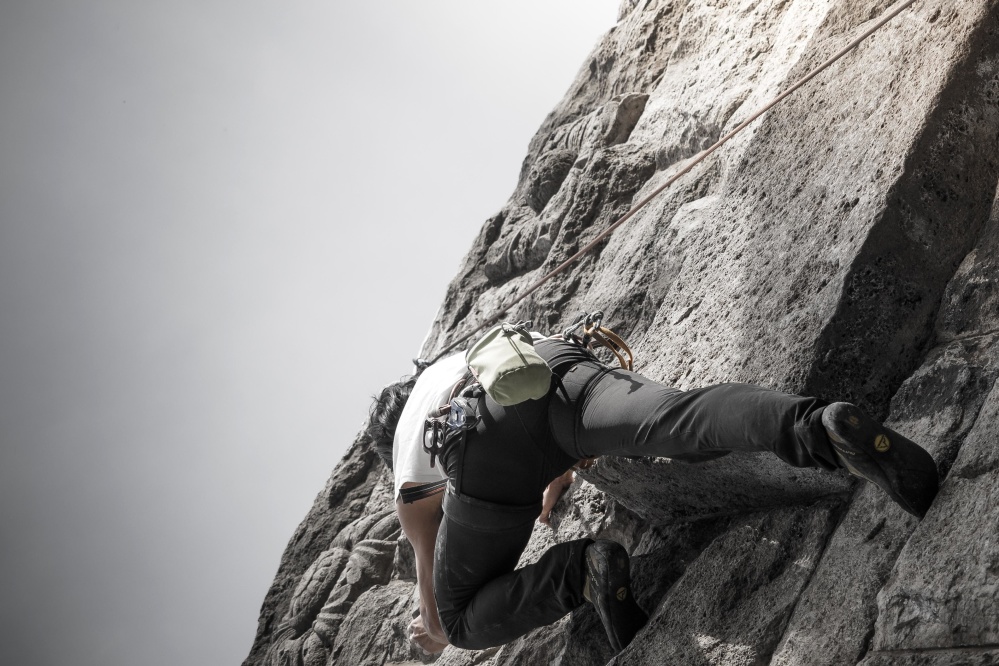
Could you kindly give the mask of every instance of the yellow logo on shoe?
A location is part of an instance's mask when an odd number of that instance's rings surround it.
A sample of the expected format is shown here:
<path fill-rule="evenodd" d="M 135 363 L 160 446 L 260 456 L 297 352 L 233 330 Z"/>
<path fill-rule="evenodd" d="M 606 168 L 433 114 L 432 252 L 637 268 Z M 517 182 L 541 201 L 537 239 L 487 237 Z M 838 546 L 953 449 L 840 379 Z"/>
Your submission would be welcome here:
<path fill-rule="evenodd" d="M 627 596 L 627 589 L 624 587 L 620 587 L 617 591 L 616 596 L 619 601 L 624 601 Z"/>
<path fill-rule="evenodd" d="M 874 448 L 879 452 L 883 453 L 889 450 L 890 446 L 890 441 L 888 437 L 883 434 L 879 434 L 875 439 L 874 444 Z"/>

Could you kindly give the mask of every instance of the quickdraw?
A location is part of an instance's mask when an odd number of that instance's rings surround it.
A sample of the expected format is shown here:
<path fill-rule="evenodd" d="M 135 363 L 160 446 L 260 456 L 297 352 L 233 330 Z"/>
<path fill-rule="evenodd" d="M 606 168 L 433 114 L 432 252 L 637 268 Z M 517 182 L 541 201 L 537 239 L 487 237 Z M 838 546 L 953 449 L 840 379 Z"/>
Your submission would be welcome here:
<path fill-rule="evenodd" d="M 592 342 L 598 343 L 609 350 L 615 357 L 623 369 L 634 370 L 634 355 L 630 348 L 621 337 L 608 328 L 602 326 L 604 314 L 601 310 L 591 313 L 581 313 L 573 323 L 563 331 L 562 335 L 567 340 L 573 339 L 584 347 L 590 348 Z M 577 336 L 576 331 L 582 328 L 582 337 Z"/>

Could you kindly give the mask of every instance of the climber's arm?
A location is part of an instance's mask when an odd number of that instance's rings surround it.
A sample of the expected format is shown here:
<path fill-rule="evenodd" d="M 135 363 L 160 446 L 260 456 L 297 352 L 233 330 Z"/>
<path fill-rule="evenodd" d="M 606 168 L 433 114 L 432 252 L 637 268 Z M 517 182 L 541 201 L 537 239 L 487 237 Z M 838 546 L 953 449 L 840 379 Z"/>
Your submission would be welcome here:
<path fill-rule="evenodd" d="M 433 576 L 434 554 L 438 530 L 443 515 L 441 506 L 443 494 L 439 494 L 407 504 L 398 499 L 396 504 L 402 530 L 413 547 L 415 553 L 417 580 L 420 597 L 420 622 L 414 622 L 411 626 L 411 639 L 429 653 L 440 652 L 448 643 L 438 615 L 433 586 Z M 403 488 L 420 485 L 416 483 L 403 483 Z"/>
<path fill-rule="evenodd" d="M 537 521 L 551 527 L 550 516 L 552 510 L 564 492 L 572 483 L 574 479 L 574 472 L 572 468 L 560 476 L 553 480 L 546 488 L 543 495 L 543 504 L 541 513 Z"/>

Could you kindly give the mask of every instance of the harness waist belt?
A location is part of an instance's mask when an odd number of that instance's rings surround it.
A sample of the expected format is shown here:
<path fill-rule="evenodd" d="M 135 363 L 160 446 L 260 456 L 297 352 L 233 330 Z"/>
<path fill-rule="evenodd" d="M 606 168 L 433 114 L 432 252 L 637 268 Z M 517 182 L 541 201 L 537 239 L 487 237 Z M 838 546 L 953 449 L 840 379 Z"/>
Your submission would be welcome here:
<path fill-rule="evenodd" d="M 443 492 L 448 482 L 446 478 L 436 482 L 431 482 L 407 488 L 400 489 L 400 496 L 404 504 L 412 503 Z"/>

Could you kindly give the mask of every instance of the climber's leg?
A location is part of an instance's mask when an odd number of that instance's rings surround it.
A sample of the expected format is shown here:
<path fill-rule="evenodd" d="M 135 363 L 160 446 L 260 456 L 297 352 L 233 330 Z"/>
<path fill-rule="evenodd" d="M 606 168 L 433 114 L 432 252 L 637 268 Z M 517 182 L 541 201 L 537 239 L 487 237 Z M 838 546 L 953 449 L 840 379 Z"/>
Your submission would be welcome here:
<path fill-rule="evenodd" d="M 791 465 L 829 469 L 846 468 L 855 475 L 877 485 L 906 510 L 922 518 L 937 493 L 938 479 L 934 460 L 923 448 L 874 420 L 849 403 L 829 404 L 818 399 L 791 395 L 746 384 L 725 384 L 686 392 L 660 385 L 630 371 L 598 369 L 581 362 L 563 378 L 570 398 L 553 403 L 553 429 L 561 447 L 581 457 L 598 455 L 653 456 L 694 459 L 722 451 L 771 451 Z M 572 428 L 557 427 L 570 413 Z"/>
<path fill-rule="evenodd" d="M 467 496 L 446 495 L 444 505 L 445 515 L 438 534 L 434 568 L 436 600 L 441 621 L 450 642 L 464 649 L 480 649 L 504 644 L 538 627 L 553 623 L 584 602 L 584 551 L 591 540 L 585 539 L 559 544 L 549 549 L 536 563 L 514 570 L 529 539 L 536 519 L 540 512 L 540 504 L 523 507 L 512 507 L 483 502 Z"/>
<path fill-rule="evenodd" d="M 574 404 L 572 437 L 565 437 L 565 428 L 554 428 L 561 445 L 581 457 L 602 455 L 688 457 L 727 451 L 770 451 L 794 466 L 834 469 L 841 467 L 831 447 L 821 420 L 822 409 L 827 403 L 818 399 L 791 395 L 748 384 L 725 384 L 688 391 L 682 391 L 659 384 L 636 373 L 620 369 L 599 371 L 582 362 L 566 374 L 564 381 Z M 574 380 L 573 373 L 579 373 L 580 383 Z M 561 403 L 554 410 L 565 409 Z"/>

